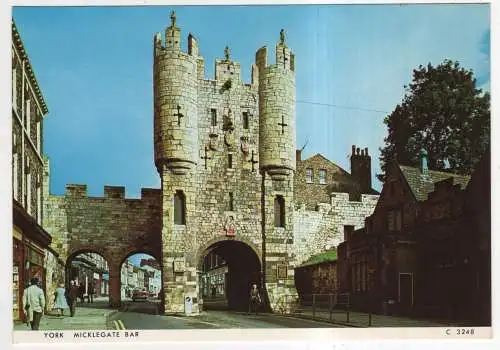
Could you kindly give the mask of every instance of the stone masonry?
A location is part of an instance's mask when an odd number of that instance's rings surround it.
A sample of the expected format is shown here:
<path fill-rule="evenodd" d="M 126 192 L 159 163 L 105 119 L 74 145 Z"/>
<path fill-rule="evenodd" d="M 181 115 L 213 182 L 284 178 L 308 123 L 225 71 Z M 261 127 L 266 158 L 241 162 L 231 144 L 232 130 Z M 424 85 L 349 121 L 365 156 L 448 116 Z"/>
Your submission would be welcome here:
<path fill-rule="evenodd" d="M 338 246 L 344 239 L 344 226 L 352 226 L 356 229 L 364 227 L 365 223 L 365 218 L 373 213 L 379 197 L 378 195 L 367 195 L 363 194 L 360 201 L 349 201 L 349 193 L 331 193 L 331 203 L 318 203 L 316 211 L 307 210 L 304 205 L 294 212 L 294 244 L 292 249 L 294 253 L 294 260 L 297 266 L 304 262 L 312 255 L 318 252 Z"/>
<path fill-rule="evenodd" d="M 344 225 L 363 226 L 364 215 L 370 215 L 372 208 L 372 199 L 366 196 L 359 202 L 351 202 L 343 196 L 322 205 L 320 211 L 295 210 L 296 202 L 294 186 L 296 165 L 295 56 L 287 46 L 283 30 L 275 49 L 276 62 L 269 65 L 266 46 L 256 52 L 256 63 L 251 68 L 251 83 L 242 83 L 240 64 L 231 58 L 230 48 L 226 47 L 224 57 L 215 61 L 215 79 L 207 80 L 204 76 L 204 63 L 196 37 L 188 34 L 188 52 L 181 51 L 181 32 L 172 13 L 172 22 L 163 36 L 158 32 L 153 39 L 154 77 L 154 159 L 161 181 L 161 189 L 142 189 L 141 199 L 125 199 L 123 187 L 105 186 L 104 197 L 88 197 L 86 185 L 67 185 L 65 196 L 53 196 L 46 192 L 44 226 L 53 236 L 53 247 L 67 263 L 78 253 L 92 251 L 100 254 L 107 260 L 110 270 L 110 286 L 111 304 L 115 306 L 120 302 L 120 264 L 134 252 L 148 253 L 159 260 L 162 270 L 162 300 L 165 314 L 187 314 L 184 302 L 188 296 L 193 302 L 191 315 L 199 312 L 201 266 L 205 256 L 216 248 L 228 253 L 241 248 L 241 260 L 229 262 L 229 270 L 234 279 L 245 273 L 252 273 L 252 277 L 242 276 L 244 284 L 258 277 L 265 301 L 270 310 L 288 312 L 285 300 L 296 295 L 293 266 L 326 245 L 334 245 Z M 48 191 L 49 165 L 46 160 L 45 171 Z M 245 265 L 252 265 L 253 271 L 245 271 Z"/>

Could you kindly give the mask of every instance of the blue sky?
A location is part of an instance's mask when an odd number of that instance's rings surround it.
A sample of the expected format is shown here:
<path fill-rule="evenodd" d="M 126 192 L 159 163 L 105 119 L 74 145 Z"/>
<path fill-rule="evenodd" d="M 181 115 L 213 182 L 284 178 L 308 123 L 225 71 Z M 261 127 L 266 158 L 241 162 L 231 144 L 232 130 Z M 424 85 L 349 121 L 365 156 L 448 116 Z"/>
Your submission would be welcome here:
<path fill-rule="evenodd" d="M 206 78 L 213 78 L 215 59 L 223 57 L 224 46 L 229 45 L 233 59 L 241 62 L 244 81 L 250 82 L 250 72 L 256 50 L 265 45 L 270 48 L 270 60 L 274 62 L 274 47 L 282 27 L 286 30 L 288 44 L 296 54 L 297 90 L 297 146 L 301 147 L 308 141 L 303 157 L 321 153 L 348 171 L 351 144 L 368 147 L 371 155 L 374 187 L 380 189 L 374 175 L 380 171 L 378 148 L 383 145 L 386 129 L 382 122 L 401 100 L 404 92 L 403 86 L 411 81 L 412 69 L 429 62 L 435 65 L 446 59 L 458 60 L 464 67 L 473 69 L 480 87 L 489 90 L 490 83 L 489 42 L 489 5 L 437 5 L 393 5 L 204 6 L 106 7 L 14 7 L 13 14 L 50 111 L 45 120 L 44 151 L 51 159 L 51 194 L 63 194 L 67 183 L 88 184 L 90 195 L 102 195 L 104 185 L 126 186 L 126 197 L 139 197 L 141 187 L 161 187 L 153 160 L 152 44 L 155 32 L 163 32 L 170 23 L 169 12 L 175 9 L 185 49 L 188 33 L 192 32 L 199 41 L 201 55 L 205 58 Z"/>
<path fill-rule="evenodd" d="M 140 263 L 142 259 L 154 259 L 153 257 L 147 254 L 135 254 L 131 256 L 127 259 L 135 266 L 140 266 Z"/>

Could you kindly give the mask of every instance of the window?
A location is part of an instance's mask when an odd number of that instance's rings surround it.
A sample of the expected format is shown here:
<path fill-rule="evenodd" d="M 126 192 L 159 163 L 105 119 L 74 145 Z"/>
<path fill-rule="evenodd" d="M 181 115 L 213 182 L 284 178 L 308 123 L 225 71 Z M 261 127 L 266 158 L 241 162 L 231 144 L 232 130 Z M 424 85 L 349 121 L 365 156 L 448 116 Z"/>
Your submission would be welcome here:
<path fill-rule="evenodd" d="M 15 67 L 12 71 L 12 104 L 17 111 L 18 106 L 17 105 L 17 71 Z"/>
<path fill-rule="evenodd" d="M 319 170 L 319 183 L 322 184 L 326 184 L 326 170 Z"/>
<path fill-rule="evenodd" d="M 41 122 L 39 121 L 37 121 L 37 148 L 39 152 L 40 154 L 41 152 Z"/>
<path fill-rule="evenodd" d="M 388 214 L 388 230 L 391 231 L 400 231 L 402 226 L 402 223 L 401 210 L 390 210 Z"/>
<path fill-rule="evenodd" d="M 26 175 L 26 191 L 25 204 L 26 210 L 31 216 L 31 175 L 32 174 L 28 173 Z"/>
<path fill-rule="evenodd" d="M 41 184 L 39 183 L 37 183 L 37 199 L 36 197 L 37 203 L 37 221 L 40 226 L 42 223 L 42 209 L 41 190 Z"/>
<path fill-rule="evenodd" d="M 243 128 L 244 129 L 249 129 L 249 116 L 248 112 L 243 112 L 242 116 Z"/>
<path fill-rule="evenodd" d="M 29 139 L 30 138 L 30 134 L 31 118 L 31 110 L 30 99 L 26 100 L 26 109 L 25 113 L 26 117 L 26 127 L 28 135 Z"/>
<path fill-rule="evenodd" d="M 285 201 L 283 197 L 278 195 L 275 199 L 274 204 L 274 226 L 277 227 L 285 227 Z"/>
<path fill-rule="evenodd" d="M 306 182 L 309 183 L 313 183 L 313 170 L 309 168 L 307 169 L 306 170 Z"/>
<path fill-rule="evenodd" d="M 230 168 L 230 170 L 233 166 L 233 160 L 232 156 L 233 156 L 232 154 L 228 154 L 228 168 Z"/>
<path fill-rule="evenodd" d="M 13 154 L 13 195 L 14 199 L 18 200 L 18 161 L 19 155 L 17 152 Z"/>
<path fill-rule="evenodd" d="M 185 225 L 185 196 L 183 192 L 181 191 L 177 191 L 174 196 L 174 224 L 183 225 Z"/>
<path fill-rule="evenodd" d="M 212 126 L 216 126 L 217 124 L 217 110 L 214 108 L 212 108 L 211 111 L 211 124 Z"/>
<path fill-rule="evenodd" d="M 234 211 L 234 203 L 233 192 L 229 192 L 229 201 L 228 205 L 229 203 L 228 210 L 230 211 Z"/>

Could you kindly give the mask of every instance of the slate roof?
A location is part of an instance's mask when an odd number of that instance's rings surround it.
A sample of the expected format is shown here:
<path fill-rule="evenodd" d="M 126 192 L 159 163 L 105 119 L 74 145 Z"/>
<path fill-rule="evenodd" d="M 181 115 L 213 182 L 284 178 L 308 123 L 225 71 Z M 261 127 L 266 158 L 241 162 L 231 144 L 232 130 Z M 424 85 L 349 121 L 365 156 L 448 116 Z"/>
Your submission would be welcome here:
<path fill-rule="evenodd" d="M 461 189 L 465 188 L 470 180 L 470 176 L 460 175 L 438 171 L 428 170 L 426 175 L 422 174 L 419 168 L 399 165 L 401 171 L 412 191 L 418 201 L 423 201 L 427 199 L 429 193 L 434 191 L 434 183 L 453 177 L 453 184 L 459 184 Z"/>

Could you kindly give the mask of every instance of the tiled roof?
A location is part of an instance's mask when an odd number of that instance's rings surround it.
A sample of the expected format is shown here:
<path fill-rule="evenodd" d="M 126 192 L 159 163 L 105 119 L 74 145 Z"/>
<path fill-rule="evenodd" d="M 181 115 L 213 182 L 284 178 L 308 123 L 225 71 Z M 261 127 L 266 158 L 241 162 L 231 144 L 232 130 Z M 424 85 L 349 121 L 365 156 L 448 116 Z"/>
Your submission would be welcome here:
<path fill-rule="evenodd" d="M 428 170 L 426 174 L 422 174 L 419 168 L 400 165 L 398 166 L 410 187 L 414 195 L 418 201 L 423 201 L 427 199 L 429 193 L 434 191 L 434 183 L 453 177 L 453 184 L 459 184 L 461 189 L 465 188 L 470 180 L 470 176 L 460 175 L 438 171 Z"/>

